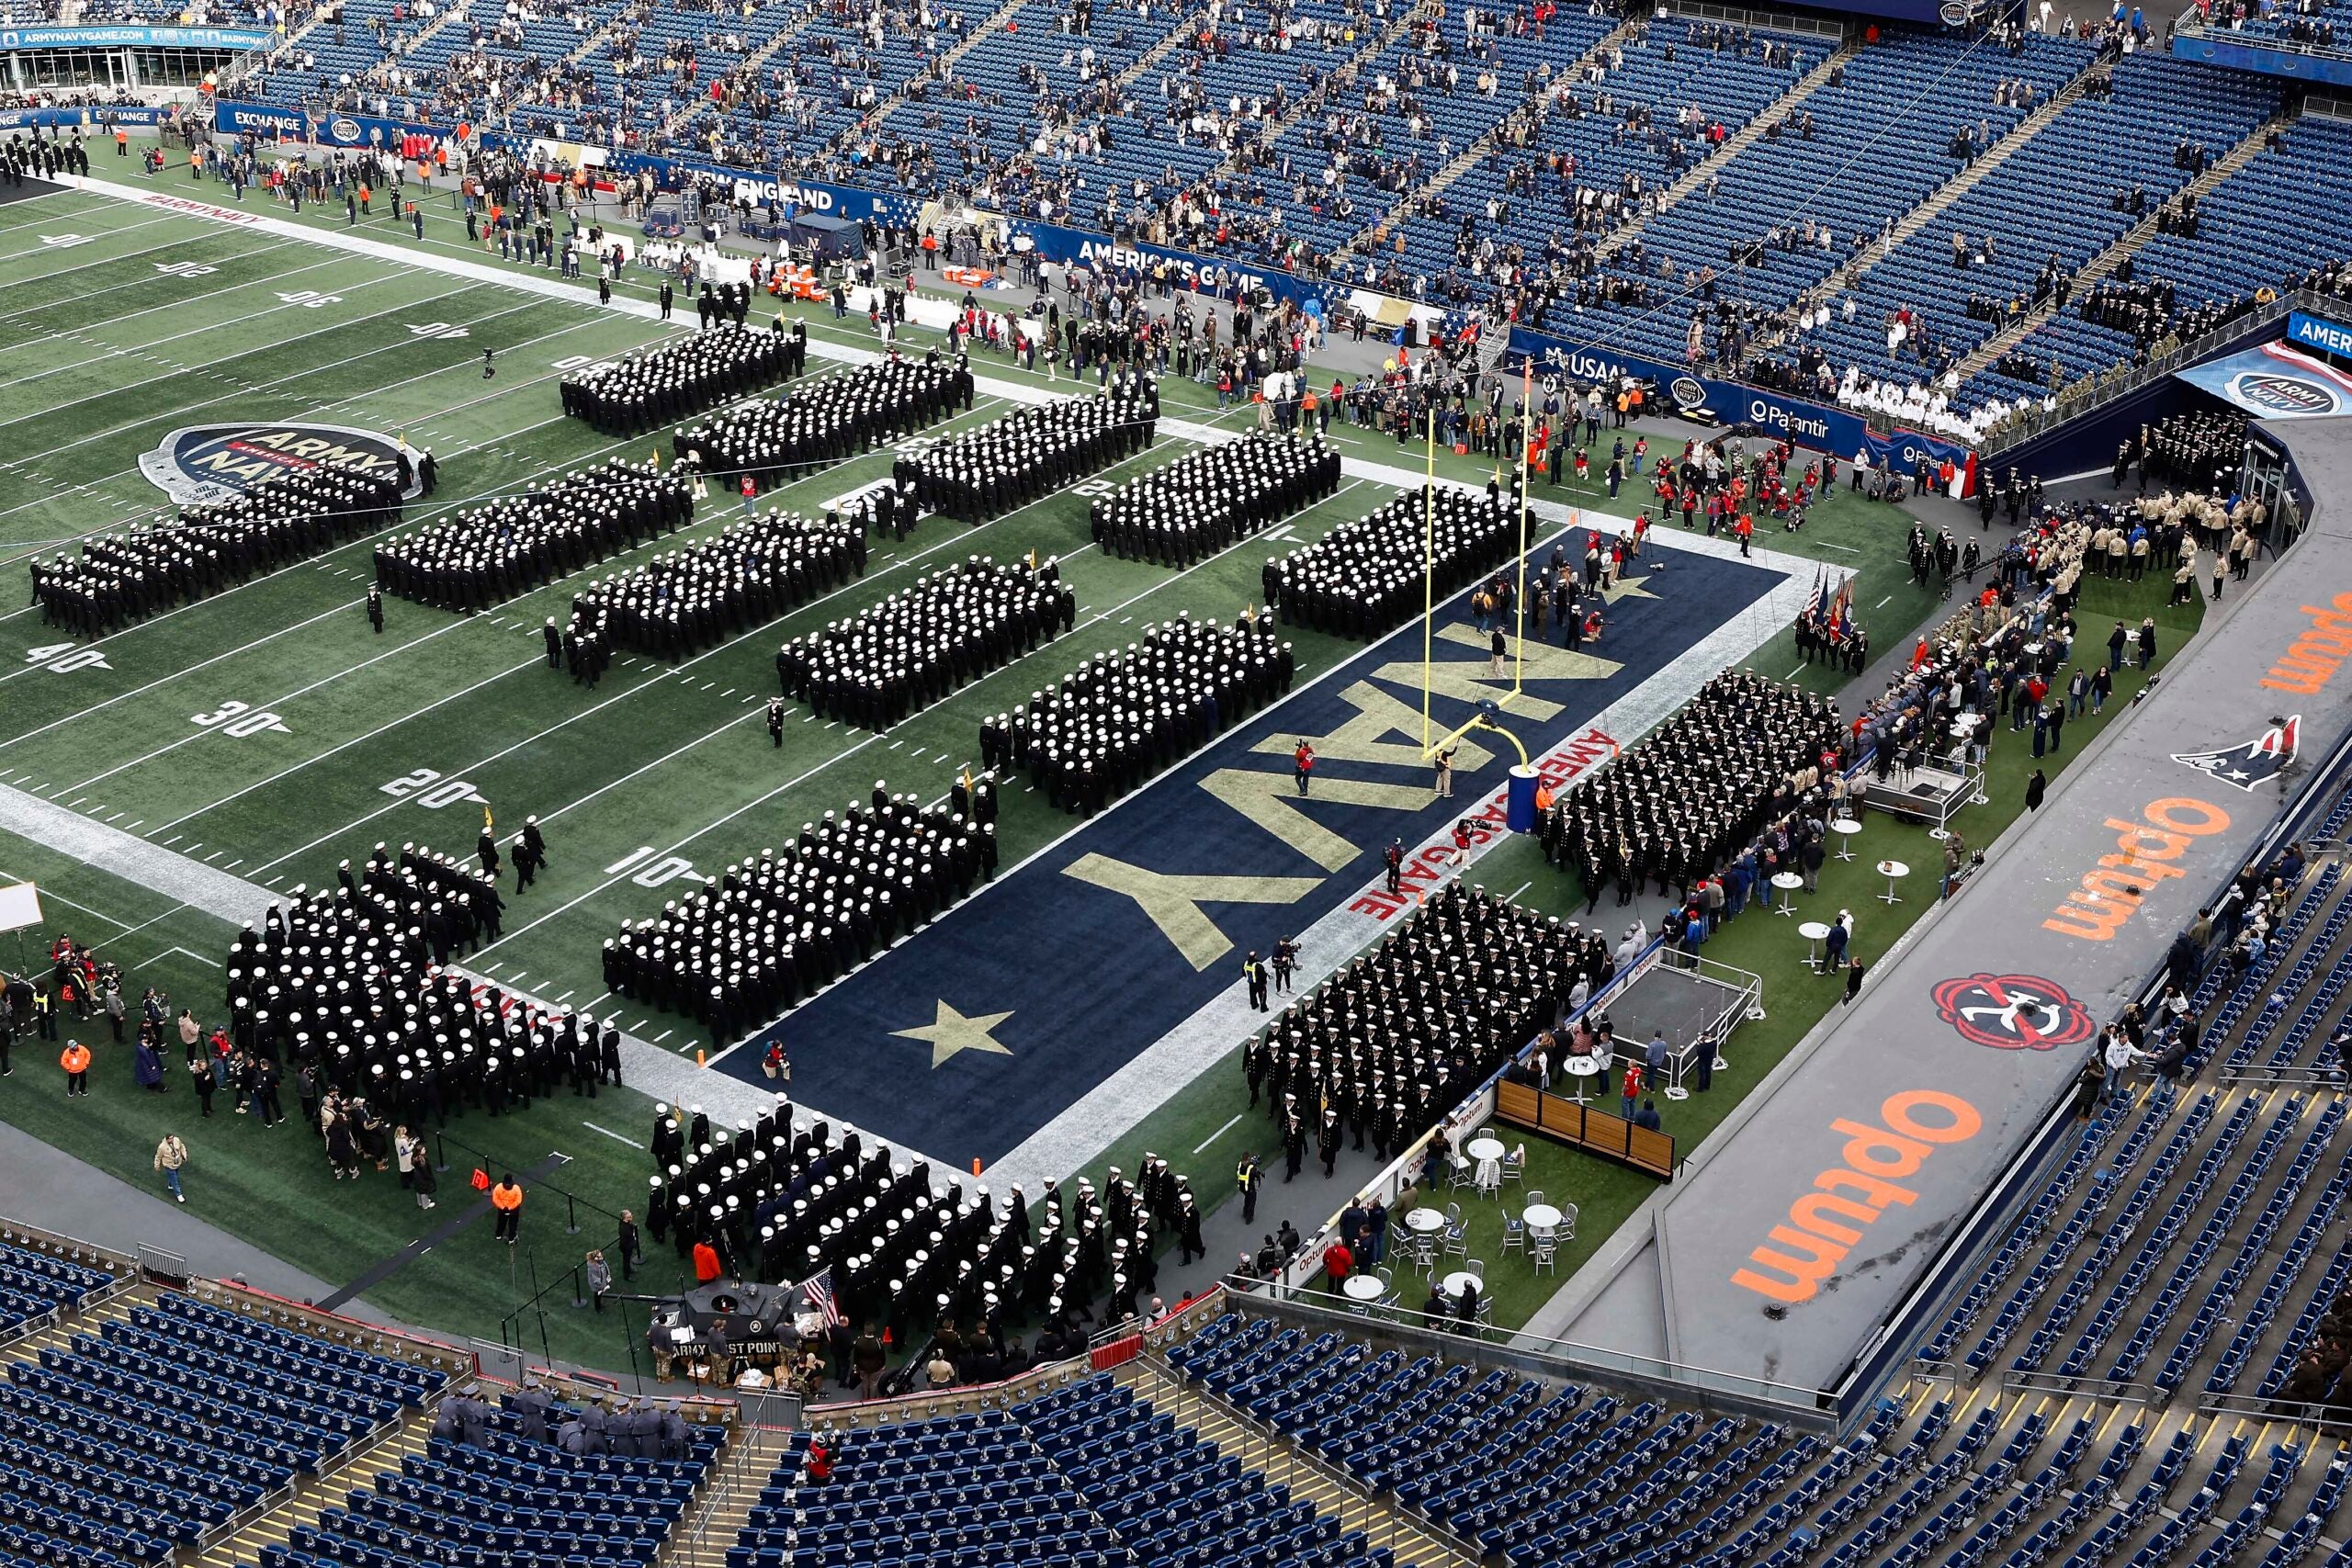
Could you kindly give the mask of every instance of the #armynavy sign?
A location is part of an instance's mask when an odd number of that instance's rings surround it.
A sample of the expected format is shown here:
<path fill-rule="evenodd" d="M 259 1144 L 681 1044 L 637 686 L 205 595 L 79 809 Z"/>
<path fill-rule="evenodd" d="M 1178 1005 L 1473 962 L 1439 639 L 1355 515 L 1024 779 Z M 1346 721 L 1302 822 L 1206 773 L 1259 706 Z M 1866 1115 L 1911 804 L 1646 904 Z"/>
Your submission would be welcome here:
<path fill-rule="evenodd" d="M 379 433 L 349 426 L 291 421 L 203 424 L 174 430 L 138 461 L 142 474 L 180 505 L 211 504 L 241 494 L 269 479 L 332 464 L 391 478 L 400 475 L 401 460 L 395 441 Z M 413 465 L 401 495 L 412 500 L 422 491 Z"/>

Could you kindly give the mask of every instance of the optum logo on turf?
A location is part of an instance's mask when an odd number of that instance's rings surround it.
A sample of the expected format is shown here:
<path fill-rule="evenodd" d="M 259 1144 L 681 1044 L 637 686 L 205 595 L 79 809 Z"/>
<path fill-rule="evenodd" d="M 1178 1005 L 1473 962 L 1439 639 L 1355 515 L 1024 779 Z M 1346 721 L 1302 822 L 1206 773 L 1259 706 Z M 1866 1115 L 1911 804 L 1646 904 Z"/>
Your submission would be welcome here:
<path fill-rule="evenodd" d="M 401 463 L 395 443 L 377 431 L 298 421 L 187 426 L 173 432 L 138 461 L 144 476 L 180 504 L 204 504 L 229 499 L 271 479 L 329 464 L 389 477 L 398 476 Z M 402 496 L 413 499 L 422 489 L 412 467 Z"/>

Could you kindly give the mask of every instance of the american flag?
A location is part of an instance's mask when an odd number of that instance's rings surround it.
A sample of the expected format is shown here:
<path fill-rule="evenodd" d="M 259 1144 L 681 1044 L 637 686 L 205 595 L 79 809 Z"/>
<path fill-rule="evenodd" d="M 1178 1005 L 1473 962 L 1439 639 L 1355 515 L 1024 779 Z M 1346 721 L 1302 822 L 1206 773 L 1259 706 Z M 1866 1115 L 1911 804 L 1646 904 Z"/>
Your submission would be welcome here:
<path fill-rule="evenodd" d="M 809 1308 L 822 1315 L 828 1328 L 843 1325 L 845 1319 L 837 1301 L 831 1279 L 831 1270 L 829 1265 L 798 1287 Z"/>

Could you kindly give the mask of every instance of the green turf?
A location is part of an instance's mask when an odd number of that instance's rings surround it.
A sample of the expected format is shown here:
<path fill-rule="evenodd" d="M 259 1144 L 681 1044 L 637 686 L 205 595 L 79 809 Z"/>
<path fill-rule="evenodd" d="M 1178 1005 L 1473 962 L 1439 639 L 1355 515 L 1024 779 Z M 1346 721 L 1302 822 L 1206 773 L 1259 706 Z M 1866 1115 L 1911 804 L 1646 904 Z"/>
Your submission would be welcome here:
<path fill-rule="evenodd" d="M 510 1283 L 508 1249 L 495 1243 L 487 1221 L 471 1224 L 365 1295 L 370 1304 L 404 1321 L 492 1339 L 514 1335 L 542 1350 L 540 1314 L 511 1315 L 534 1295 L 534 1278 L 548 1286 L 545 1347 L 562 1359 L 628 1367 L 628 1347 L 614 1335 L 618 1316 L 572 1312 L 568 1277 L 586 1248 L 609 1242 L 618 1209 L 641 1203 L 644 1156 L 588 1125 L 640 1141 L 650 1123 L 650 1103 L 633 1090 L 605 1088 L 594 1101 L 562 1093 L 506 1117 L 460 1116 L 449 1126 L 438 1209 L 426 1217 L 391 1175 L 368 1172 L 348 1187 L 330 1181 L 322 1140 L 301 1123 L 290 1086 L 284 1097 L 289 1121 L 271 1130 L 232 1111 L 232 1096 L 216 1093 L 211 1118 L 201 1118 L 172 1035 L 166 1092 L 150 1095 L 134 1083 L 130 1046 L 111 1043 L 105 1019 L 61 1022 L 61 1033 L 93 1046 L 92 1094 L 67 1101 L 52 1045 L 20 1038 L 8 1078 L 0 1081 L 0 1116 L 109 1174 L 161 1192 L 151 1153 L 164 1131 L 178 1132 L 191 1151 L 185 1184 L 191 1213 L 257 1244 L 335 1288 L 345 1284 L 435 1224 L 460 1214 L 472 1196 L 466 1180 L 476 1164 L 526 1170 L 560 1150 L 570 1161 L 534 1187 Z M 44 925 L 0 939 L 0 968 L 41 970 L 43 952 L 65 933 L 121 964 L 136 993 L 152 985 L 209 1022 L 220 1019 L 221 955 L 232 932 L 226 924 L 132 883 L 12 835 L 0 833 L 0 882 L 31 879 L 40 886 Z M 678 1260 L 662 1251 L 642 1278 L 659 1289 L 676 1286 Z"/>
<path fill-rule="evenodd" d="M 1768 915 L 1756 906 L 1721 928 L 1703 948 L 1706 958 L 1760 976 L 1766 1018 L 1740 1025 L 1723 1052 L 1730 1066 L 1714 1074 L 1709 1092 L 1657 1103 L 1680 1158 L 1688 1156 L 1839 1000 L 1844 984 L 1807 967 L 1808 945 L 1795 931 L 1805 919 L 1831 919 L 1842 908 L 1856 917 L 1851 953 L 1873 966 L 1934 902 L 1945 851 L 1923 828 L 1873 812 L 1853 841 L 1856 860 L 1826 862 L 1815 893 L 1798 895 L 1796 919 Z M 1501 1135 L 1529 1147 L 1523 1188 L 1579 1207 L 1577 1236 L 1559 1250 L 1558 1280 L 1571 1276 L 1658 1186 L 1655 1179 L 1508 1127 Z M 2142 671 L 2127 668 L 2100 716 L 2085 716 L 2065 725 L 2064 753 L 2037 760 L 2030 755 L 2030 734 L 2014 735 L 2002 724 L 1992 737 L 1984 805 L 1965 807 L 1951 827 L 1972 847 L 1984 848 L 2024 812 L 2025 783 L 2037 766 L 2053 778 L 2145 685 Z M 2103 663 L 2105 629 L 2114 619 L 2154 615 L 2160 629 L 2158 675 L 2201 623 L 2202 604 L 2166 608 L 2170 576 L 2158 573 L 2137 585 L 2086 577 L 2077 615 L 2079 656 Z M 1468 1257 L 1484 1259 L 1498 1325 L 1519 1327 L 1552 1296 L 1558 1280 L 1534 1275 L 1520 1256 L 1501 1254 L 1502 1213 L 1525 1201 L 1508 1190 L 1501 1204 L 1466 1191 L 1457 1196 L 1468 1222 Z M 1468 880 L 1506 895 L 1530 883 L 1517 901 L 1549 913 L 1582 919 L 1585 906 L 1575 877 L 1545 864 L 1539 843 L 1517 839 L 1478 861 Z M 1877 901 L 1887 882 L 1873 868 L 1883 858 L 1911 866 L 1895 907 Z M 1616 1110 L 1613 1092 L 1601 1099 L 1603 1109 Z M 1964 882 L 1956 896 L 1964 904 L 1972 891 Z"/>
<path fill-rule="evenodd" d="M 470 802 L 434 809 L 406 780 L 465 781 L 508 823 L 534 811 L 546 822 L 554 859 L 479 963 L 503 980 L 558 1002 L 602 1003 L 596 944 L 620 920 L 657 909 L 685 864 L 708 873 L 884 780 L 933 799 L 976 757 L 978 717 L 1179 610 L 1223 619 L 1257 596 L 1256 552 L 1240 550 L 1182 573 L 1108 558 L 1086 547 L 1084 498 L 1065 494 L 972 532 L 936 520 L 876 554 L 865 581 L 675 670 L 626 660 L 594 694 L 540 667 L 537 623 L 565 611 L 577 583 L 556 584 L 470 621 L 393 602 L 379 637 L 360 613 L 369 547 L 364 542 L 103 639 L 106 666 L 52 670 L 68 639 L 12 602 L 0 612 L 0 780 L 271 889 L 321 884 L 379 841 L 469 846 L 479 824 Z M 12 340 L 0 391 L 0 563 L 78 534 L 149 516 L 162 502 L 135 463 L 167 431 L 209 420 L 304 416 L 407 434 L 441 457 L 441 489 L 411 520 L 660 443 L 608 441 L 557 412 L 559 367 L 659 340 L 658 324 L 574 302 L 441 276 L 75 194 L 0 214 L 0 327 Z M 779 752 L 761 724 L 778 641 L 875 602 L 932 566 L 983 550 L 1003 558 L 1032 551 L 1060 556 L 1083 608 L 1076 633 L 878 739 L 796 716 Z M 226 1150 L 196 1149 L 204 1213 L 329 1280 L 344 1280 L 417 1232 L 415 1212 L 377 1193 L 326 1196 L 314 1152 L 287 1128 L 280 1154 L 240 1121 Z M 57 899 L 76 898 L 142 930 L 124 942 L 133 979 L 217 1011 L 219 923 L 31 845 L 0 841 Z M 1929 605 L 1902 582 L 1903 513 L 1837 493 L 1801 535 L 1767 534 L 1758 542 L 1860 570 L 1856 608 L 1883 641 Z M 1105 1157 L 1127 1165 L 1143 1146 L 1170 1151 L 1209 1203 L 1227 1191 L 1238 1146 L 1271 1142 L 1261 1120 L 1236 1122 L 1238 1073 L 1229 1064 L 1189 1085 Z M 378 1306 L 429 1325 L 491 1334 L 518 1293 L 470 1231 L 370 1295 Z M 565 1102 L 501 1126 L 491 1153 L 526 1164 L 554 1147 L 577 1159 L 559 1179 L 610 1208 L 642 1190 L 642 1155 L 578 1125 L 588 1119 L 639 1136 L 645 1109 L 583 1119 Z M 0 1111 L 100 1166 L 143 1181 L 159 1115 L 120 1071 L 88 1107 L 0 1094 Z M 821 470 L 767 499 L 805 512 L 888 470 L 888 452 Z M 1069 822 L 1015 790 L 999 828 L 1008 862 L 1043 844 Z M 555 1353 L 613 1365 L 610 1328 L 564 1310 L 548 1325 Z M 1252 417 L 1192 383 L 1165 382 L 1168 412 L 1232 425 Z M 284 728 L 238 738 L 193 721 L 233 703 L 280 716 Z M 1343 451 L 1413 470 L 1420 449 L 1335 425 Z M 703 1044 L 675 1018 L 627 1008 L 623 1025 L 673 1050 Z M 1362 483 L 1300 520 L 1306 539 L 1383 499 Z M 424 250 L 481 259 L 452 210 L 436 200 Z M 1356 647 L 1295 629 L 1304 680 Z M 863 323 L 797 307 L 820 340 L 870 347 Z M 533 1226 L 543 1280 L 568 1266 L 578 1244 Z M 1606 506 L 1602 487 L 1537 487 L 1538 497 Z M 1152 455 L 1104 476 L 1115 481 L 1170 459 L 1183 444 L 1165 439 Z M 1755 661 L 1776 676 L 1797 671 L 1785 637 Z M 707 502 L 695 536 L 722 528 L 741 509 Z M 1441 472 L 1480 479 L 1491 465 L 1445 454 Z M 356 1205 L 351 1224 L 316 1224 L 322 1202 Z M 376 237 L 413 251 L 407 231 L 377 222 Z M 1019 380 L 1027 374 L 983 355 L 983 373 Z M 481 347 L 499 350 L 499 378 L 480 376 Z M 454 1131 L 476 1143 L 491 1123 L 470 1119 Z M 1646 491 L 1630 487 L 1611 510 L 1630 512 Z M 302 220 L 340 229 L 339 208 Z M 1002 412 L 984 400 L 962 425 Z"/>

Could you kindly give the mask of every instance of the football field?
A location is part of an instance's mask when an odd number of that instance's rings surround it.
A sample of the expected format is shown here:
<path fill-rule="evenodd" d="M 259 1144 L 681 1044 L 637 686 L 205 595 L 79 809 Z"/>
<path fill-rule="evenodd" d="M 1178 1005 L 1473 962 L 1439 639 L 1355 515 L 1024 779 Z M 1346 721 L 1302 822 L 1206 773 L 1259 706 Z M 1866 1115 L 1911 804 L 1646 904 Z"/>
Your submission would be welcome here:
<path fill-rule="evenodd" d="M 1415 480 L 1419 450 L 1351 426 L 1332 431 L 1351 468 L 1339 493 L 1259 538 L 1182 570 L 1109 557 L 1088 542 L 1088 500 L 1250 419 L 1193 384 L 1164 379 L 1161 440 L 1093 479 L 976 528 L 931 517 L 901 543 L 877 538 L 865 576 L 783 618 L 674 665 L 624 656 L 594 691 L 546 666 L 538 630 L 587 581 L 721 530 L 743 510 L 715 488 L 689 529 L 469 618 L 388 598 L 381 635 L 365 615 L 370 538 L 85 641 L 25 604 L 26 560 L 166 510 L 166 486 L 211 472 L 227 443 L 324 440 L 379 453 L 400 437 L 438 459 L 437 492 L 407 507 L 407 526 L 613 457 L 667 456 L 667 434 L 615 443 L 560 413 L 556 382 L 566 370 L 695 329 L 651 321 L 634 273 L 615 309 L 551 274 L 487 265 L 452 210 L 435 205 L 424 242 L 380 222 L 355 243 L 338 212 L 172 209 L 99 191 L 61 191 L 0 210 L 0 877 L 43 884 L 47 938 L 70 930 L 209 1021 L 220 1010 L 220 960 L 237 918 L 385 844 L 470 852 L 487 807 L 505 837 L 536 814 L 551 850 L 539 882 L 509 903 L 503 934 L 464 962 L 517 992 L 607 1017 L 685 1067 L 714 1044 L 690 1020 L 607 997 L 600 942 L 877 784 L 934 802 L 978 760 L 978 722 L 1177 614 L 1225 622 L 1258 599 L 1262 559 L 1368 512 Z M 1240 1101 L 1217 1043 L 1150 1054 L 1236 987 L 1239 952 L 1339 909 L 1395 829 L 1412 843 L 1444 829 L 1416 754 L 1362 728 L 1378 697 L 1408 704 L 1420 633 L 1374 649 L 1289 626 L 1305 695 L 1084 829 L 1013 779 L 1002 790 L 1001 859 L 1015 878 L 784 1022 L 801 1101 L 959 1169 L 977 1157 L 1037 1178 L 1154 1148 L 1189 1151 L 1204 1202 L 1229 1188 Z M 863 609 L 951 561 L 1055 556 L 1080 606 L 1074 630 L 879 735 L 791 708 L 781 749 L 764 727 L 779 643 Z M 338 1192 L 336 1224 L 306 1223 L 324 1176 L 312 1141 L 269 1147 L 208 1127 L 191 1207 L 339 1286 L 409 1252 L 366 1298 L 416 1321 L 485 1332 L 535 1288 L 462 1233 L 414 1254 L 422 1222 L 397 1192 Z M 1789 675 L 1788 569 L 1736 561 L 1718 545 L 1615 605 L 1605 658 L 1528 667 L 1547 744 L 1589 721 L 1644 727 L 1727 654 Z M 543 1101 L 528 1117 L 453 1123 L 451 1165 L 506 1161 L 602 1212 L 644 1193 L 646 1100 L 608 1092 L 601 1102 Z M 69 1111 L 0 1090 L 0 1114 L 125 1179 L 143 1182 L 159 1113 L 102 1052 L 97 1104 Z M 1856 600 L 1872 628 L 1908 626 L 1928 601 L 1900 584 L 1900 513 L 1838 496 L 1802 535 L 1760 540 L 1862 571 Z M 1370 735 L 1354 795 L 1344 766 L 1312 823 L 1235 804 L 1234 764 L 1282 773 L 1290 731 Z M 772 491 L 759 505 L 809 513 L 887 475 L 896 452 L 880 449 Z M 1108 859 L 1196 893 L 1216 940 L 1204 942 L 1098 874 Z M 1047 389 L 990 359 L 974 409 L 915 439 L 985 423 Z M 814 376 L 872 346 L 860 323 L 807 309 Z M 1439 640 L 1463 719 L 1484 643 L 1462 625 Z M 530 1235 L 544 1284 L 610 1227 Z M 610 1364 L 612 1330 L 559 1315 L 553 1350 Z M 1631 513 L 1596 488 L 1538 486 L 1555 535 L 1571 505 Z M 1015 1020 L 951 1050 L 915 1031 L 954 1007 L 960 1021 Z M 1483 480 L 1487 463 L 1445 456 L 1446 478 Z M 748 1046 L 715 1068 L 758 1086 Z M 218 186 L 173 185 L 174 196 L 227 201 Z M 1465 791 L 1495 787 L 1498 760 Z"/>

